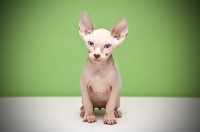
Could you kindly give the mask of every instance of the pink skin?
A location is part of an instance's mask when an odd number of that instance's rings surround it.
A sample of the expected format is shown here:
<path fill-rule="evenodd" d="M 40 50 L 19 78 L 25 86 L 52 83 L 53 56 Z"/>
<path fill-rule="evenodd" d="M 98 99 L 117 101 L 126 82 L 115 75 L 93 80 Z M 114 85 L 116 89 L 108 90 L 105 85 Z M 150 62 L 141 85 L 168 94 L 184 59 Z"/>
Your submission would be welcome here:
<path fill-rule="evenodd" d="M 94 112 L 94 108 L 103 108 L 107 110 L 104 116 L 104 123 L 110 125 L 118 123 L 116 119 L 122 117 L 121 111 L 117 110 L 120 105 L 120 98 L 119 94 L 121 86 L 121 80 L 117 65 L 116 65 L 112 55 L 113 50 L 124 41 L 125 37 L 128 32 L 128 23 L 126 18 L 122 18 L 112 29 L 111 31 L 104 29 L 99 29 L 95 30 L 92 22 L 87 13 L 83 11 L 79 24 L 79 33 L 81 37 L 85 43 L 89 54 L 82 75 L 80 83 L 81 92 L 82 96 L 82 100 L 83 106 L 81 107 L 81 111 L 80 115 L 83 119 L 83 121 L 91 123 L 97 121 Z"/>

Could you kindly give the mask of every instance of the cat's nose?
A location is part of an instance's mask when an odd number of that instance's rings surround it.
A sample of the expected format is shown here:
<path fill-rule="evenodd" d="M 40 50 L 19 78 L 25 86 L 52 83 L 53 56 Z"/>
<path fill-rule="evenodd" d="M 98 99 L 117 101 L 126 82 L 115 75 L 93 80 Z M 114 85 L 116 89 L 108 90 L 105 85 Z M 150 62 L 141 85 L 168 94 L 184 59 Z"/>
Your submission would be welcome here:
<path fill-rule="evenodd" d="M 94 54 L 95 58 L 99 58 L 101 56 L 98 54 Z"/>

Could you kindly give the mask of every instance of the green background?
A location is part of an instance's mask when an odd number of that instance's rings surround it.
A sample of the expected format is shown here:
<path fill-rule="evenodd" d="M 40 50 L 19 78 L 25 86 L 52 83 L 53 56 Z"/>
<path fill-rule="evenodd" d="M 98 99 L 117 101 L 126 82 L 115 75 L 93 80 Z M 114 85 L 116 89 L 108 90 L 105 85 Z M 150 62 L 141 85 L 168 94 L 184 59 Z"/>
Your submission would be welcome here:
<path fill-rule="evenodd" d="M 121 74 L 123 82 L 121 92 L 121 96 L 163 96 L 186 97 L 200 97 L 200 77 L 199 70 L 200 64 L 199 59 L 200 53 L 199 51 L 200 47 L 199 4 L 194 1 L 175 0 L 171 1 L 165 0 L 156 1 L 144 0 L 70 0 L 63 1 L 57 0 L 52 1 L 48 0 L 32 1 L 27 0 L 25 1 L 14 0 L 12 1 L 1 1 L 0 6 L 0 96 L 80 96 L 79 80 L 87 57 L 87 52 L 85 46 L 78 33 L 78 24 L 80 16 L 83 11 L 87 11 L 93 21 L 96 28 L 100 28 L 111 29 L 118 20 L 122 17 L 126 17 L 129 22 L 129 32 L 125 41 L 114 52 L 114 57 Z"/>

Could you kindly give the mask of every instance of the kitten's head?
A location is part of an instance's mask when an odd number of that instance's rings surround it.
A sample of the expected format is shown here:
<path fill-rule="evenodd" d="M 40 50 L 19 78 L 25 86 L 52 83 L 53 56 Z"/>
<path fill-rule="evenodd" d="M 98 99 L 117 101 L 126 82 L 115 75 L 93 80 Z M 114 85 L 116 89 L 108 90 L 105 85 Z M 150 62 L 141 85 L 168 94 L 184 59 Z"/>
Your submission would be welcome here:
<path fill-rule="evenodd" d="M 81 37 L 84 41 L 86 45 L 87 49 L 89 53 L 89 58 L 95 62 L 99 62 L 107 60 L 107 59 L 112 53 L 115 48 L 123 42 L 128 32 L 128 23 L 126 18 L 124 18 L 120 19 L 118 23 L 109 31 L 105 29 L 100 29 L 94 30 L 94 26 L 88 14 L 89 13 L 83 12 L 80 19 L 79 26 L 79 33 Z"/>

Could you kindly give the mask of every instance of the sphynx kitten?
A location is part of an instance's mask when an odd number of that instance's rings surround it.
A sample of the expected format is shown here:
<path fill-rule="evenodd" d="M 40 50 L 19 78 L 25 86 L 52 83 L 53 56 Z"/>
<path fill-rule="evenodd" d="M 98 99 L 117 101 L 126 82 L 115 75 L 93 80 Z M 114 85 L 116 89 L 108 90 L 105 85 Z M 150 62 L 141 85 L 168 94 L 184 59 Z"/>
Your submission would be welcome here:
<path fill-rule="evenodd" d="M 98 29 L 94 30 L 94 26 L 87 12 L 83 12 L 80 18 L 79 27 L 79 33 L 86 45 L 89 55 L 84 68 L 80 82 L 80 86 L 81 90 L 83 107 L 82 105 L 81 110 L 80 116 L 84 119 L 82 121 L 91 123 L 96 121 L 96 118 L 94 114 L 94 108 L 100 108 L 98 109 L 105 108 L 104 123 L 111 125 L 117 123 L 116 118 L 122 117 L 121 111 L 117 110 L 120 105 L 120 98 L 119 94 L 121 85 L 121 80 L 117 65 L 116 65 L 112 55 L 112 53 L 117 46 L 119 46 L 124 40 L 128 32 L 128 22 L 126 18 L 120 19 L 116 25 L 109 31 L 105 29 Z"/>

